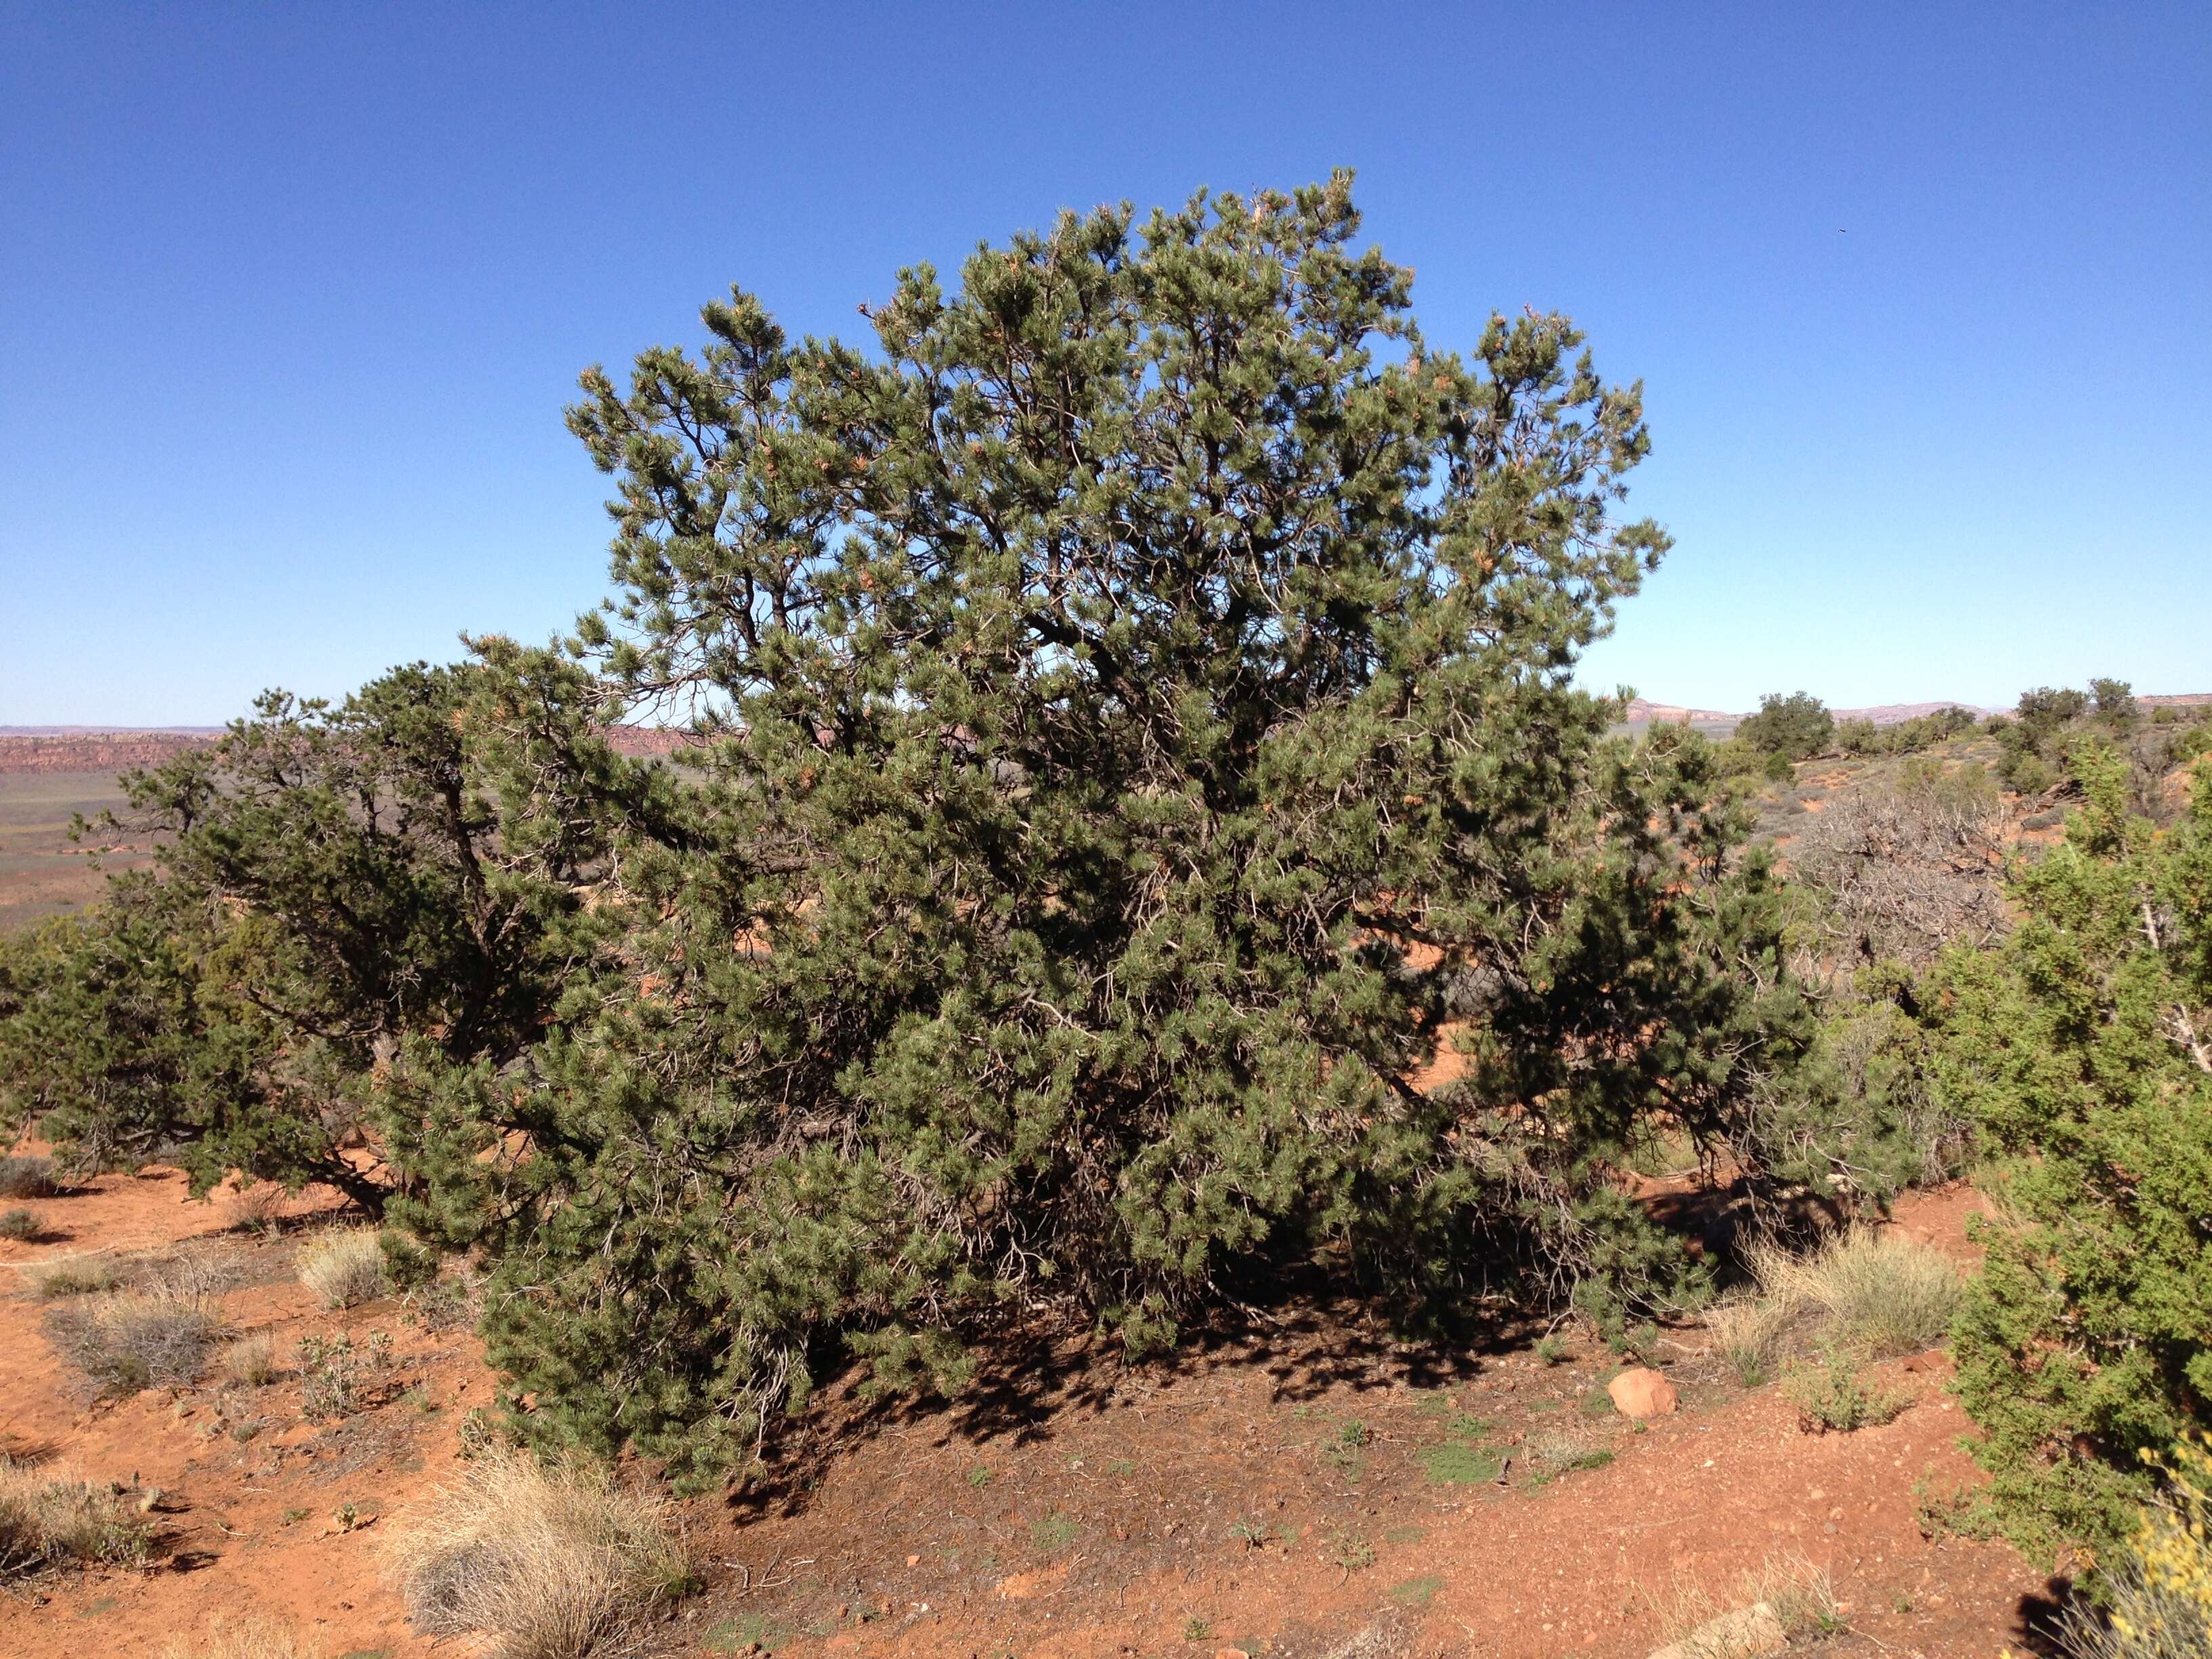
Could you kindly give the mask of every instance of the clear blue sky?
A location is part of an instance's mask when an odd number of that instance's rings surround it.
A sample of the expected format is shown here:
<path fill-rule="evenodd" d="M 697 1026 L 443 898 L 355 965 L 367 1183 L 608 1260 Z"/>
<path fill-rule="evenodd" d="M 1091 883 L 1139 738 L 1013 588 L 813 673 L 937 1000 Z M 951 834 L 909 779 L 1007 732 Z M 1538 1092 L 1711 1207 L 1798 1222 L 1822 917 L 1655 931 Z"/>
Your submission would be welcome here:
<path fill-rule="evenodd" d="M 397 660 L 454 656 L 459 629 L 546 636 L 605 592 L 603 483 L 560 423 L 579 368 L 696 334 L 698 304 L 742 281 L 797 331 L 860 331 L 854 303 L 886 294 L 893 271 L 1103 200 L 1179 201 L 1192 186 L 1286 185 L 1355 166 L 1370 236 L 1418 271 L 1416 305 L 1432 341 L 1468 343 L 1492 308 L 1559 307 L 1579 319 L 1609 377 L 1644 379 L 1656 447 L 1631 504 L 1669 525 L 1679 549 L 1587 666 L 1594 683 L 1723 708 L 1804 685 L 1839 705 L 1950 696 L 1995 704 L 2029 684 L 2116 673 L 2146 690 L 2212 690 L 2212 7 L 2124 5 L 1107 5 L 63 6 L 7 0 L 0 27 L 0 723 L 210 723 L 269 684 L 336 694 Z"/>

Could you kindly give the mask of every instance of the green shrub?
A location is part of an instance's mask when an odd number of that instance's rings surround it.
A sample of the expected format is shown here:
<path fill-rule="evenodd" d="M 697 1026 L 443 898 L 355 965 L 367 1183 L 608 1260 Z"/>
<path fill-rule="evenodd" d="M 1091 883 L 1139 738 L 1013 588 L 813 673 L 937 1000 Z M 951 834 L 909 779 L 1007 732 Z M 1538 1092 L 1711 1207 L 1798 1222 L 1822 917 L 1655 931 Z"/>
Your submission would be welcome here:
<path fill-rule="evenodd" d="M 1797 1367 L 1784 1376 L 1784 1392 L 1798 1410 L 1800 1427 L 1808 1432 L 1847 1432 L 1893 1421 L 1910 1403 L 1910 1395 L 1885 1392 L 1867 1386 L 1856 1359 L 1832 1346 L 1818 1363 Z"/>
<path fill-rule="evenodd" d="M 1501 1454 L 1487 1448 L 1454 1442 L 1419 1448 L 1415 1455 L 1428 1483 L 1443 1485 L 1476 1484 L 1497 1480 L 1502 1470 Z"/>
<path fill-rule="evenodd" d="M 40 1225 L 37 1216 L 29 1210 L 19 1207 L 0 1212 L 0 1239 L 27 1241 L 33 1238 L 39 1234 Z"/>
<path fill-rule="evenodd" d="M 2162 1454 L 2212 1411 L 2212 1246 L 2202 1222 L 2212 1207 L 2212 773 L 2199 773 L 2187 817 L 2163 835 L 2128 813 L 2126 765 L 2109 750 L 2091 744 L 2075 755 L 2087 798 L 2057 848 L 2016 872 L 2012 889 L 2023 921 L 1993 954 L 1958 956 L 1948 964 L 1939 999 L 1944 1086 L 1975 1118 L 1997 1161 L 1988 1175 L 2005 1218 L 1981 1228 L 1986 1265 L 1969 1288 L 1955 1334 L 1959 1393 L 1981 1433 L 1974 1455 L 1991 1473 L 1991 1512 L 2016 1542 L 2046 1553 L 2070 1539 L 2109 1553 L 2127 1535 L 2148 1483 L 2139 1456 Z"/>
<path fill-rule="evenodd" d="M 0 948 L 0 1131 L 33 1123 L 74 1164 L 130 1169 L 157 1155 L 181 1164 L 202 1195 L 233 1172 L 292 1187 L 325 1182 L 373 1212 L 390 1191 L 381 1172 L 351 1154 L 390 1043 L 404 1037 L 454 1065 L 503 1062 L 541 1030 L 579 940 L 547 943 L 581 908 L 560 825 L 543 823 L 515 842 L 556 866 L 560 879 L 516 873 L 494 851 L 497 811 L 467 763 L 468 710 L 485 677 L 477 666 L 393 669 L 336 706 L 271 691 L 219 740 L 124 778 L 130 832 L 155 844 L 155 869 L 112 878 L 104 903 Z"/>
<path fill-rule="evenodd" d="M 1791 695 L 1769 694 L 1762 696 L 1759 710 L 1740 723 L 1734 735 L 1735 738 L 1784 762 L 1805 759 L 1827 750 L 1834 736 L 1837 723 L 1824 704 L 1808 693 L 1802 691 Z"/>

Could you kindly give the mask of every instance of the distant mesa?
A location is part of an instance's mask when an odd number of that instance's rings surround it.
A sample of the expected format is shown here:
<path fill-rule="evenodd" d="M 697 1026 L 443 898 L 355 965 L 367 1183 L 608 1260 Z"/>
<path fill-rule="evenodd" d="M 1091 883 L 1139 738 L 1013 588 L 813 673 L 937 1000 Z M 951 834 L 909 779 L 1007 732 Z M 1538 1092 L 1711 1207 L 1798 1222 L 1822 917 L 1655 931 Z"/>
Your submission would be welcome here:
<path fill-rule="evenodd" d="M 121 727 L 52 726 L 0 726 L 0 775 L 107 772 L 111 774 L 159 765 L 181 752 L 212 744 L 226 729 L 219 726 Z M 614 747 L 623 754 L 638 756 L 670 754 L 694 739 L 682 728 L 623 726 L 612 728 L 610 736 Z"/>

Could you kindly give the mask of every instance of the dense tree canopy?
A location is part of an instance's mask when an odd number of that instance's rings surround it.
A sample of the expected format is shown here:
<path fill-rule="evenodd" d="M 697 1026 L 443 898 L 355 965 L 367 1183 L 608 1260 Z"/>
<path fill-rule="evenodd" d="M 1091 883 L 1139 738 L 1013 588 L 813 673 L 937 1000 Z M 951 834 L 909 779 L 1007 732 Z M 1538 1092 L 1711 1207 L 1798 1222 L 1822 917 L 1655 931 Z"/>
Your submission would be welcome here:
<path fill-rule="evenodd" d="M 528 875 L 502 866 L 495 805 L 471 777 L 463 734 L 479 670 L 398 669 L 335 708 L 273 694 L 219 742 L 127 779 L 130 829 L 158 838 L 160 876 L 125 878 L 93 917 L 58 926 L 16 954 L 13 1007 L 0 1011 L 0 1103 L 92 1168 L 170 1154 L 183 1160 L 203 1192 L 232 1170 L 288 1182 L 330 1181 L 374 1207 L 389 1190 L 362 1136 L 374 1078 L 410 1036 L 451 1060 L 506 1063 L 536 1039 L 572 948 L 560 938 L 574 902 L 575 848 L 540 836 Z"/>
<path fill-rule="evenodd" d="M 1760 866 L 1730 873 L 1705 750 L 1608 741 L 1613 705 L 1570 689 L 1570 667 L 1664 545 L 1613 508 L 1646 442 L 1637 393 L 1601 382 L 1561 319 L 1495 319 L 1468 358 L 1431 348 L 1407 315 L 1408 273 L 1351 244 L 1358 222 L 1345 179 L 1291 196 L 1205 198 L 1144 224 L 1110 209 L 973 255 L 955 292 L 917 269 L 873 313 L 875 349 L 788 340 L 746 294 L 707 307 L 705 353 L 647 352 L 625 389 L 595 371 L 571 422 L 617 483 L 615 599 L 579 639 L 628 696 L 687 699 L 714 742 L 649 811 L 610 757 L 545 751 L 526 720 L 507 740 L 620 850 L 599 902 L 630 919 L 600 1001 L 512 1068 L 408 1066 L 417 1103 L 400 1144 L 434 1195 L 403 1212 L 426 1236 L 487 1245 L 517 1294 L 495 1299 L 494 1355 L 545 1399 L 544 1431 L 644 1443 L 709 1463 L 803 1390 L 830 1334 L 895 1380 L 958 1375 L 961 1334 L 1003 1310 L 1065 1302 L 1144 1349 L 1242 1275 L 1322 1249 L 1432 1312 L 1535 1277 L 1620 1304 L 1667 1292 L 1684 1264 L 1601 1180 L 1601 1158 L 1657 1111 L 1714 1134 L 1801 1016 Z M 1459 1085 L 1425 1094 L 1409 1081 L 1458 1028 L 1471 1050 Z"/>
<path fill-rule="evenodd" d="M 949 292 L 927 267 L 902 273 L 866 346 L 788 338 L 748 294 L 707 307 L 704 351 L 648 350 L 623 386 L 594 370 L 570 423 L 616 483 L 613 597 L 561 652 L 487 640 L 467 671 L 402 670 L 335 710 L 274 699 L 213 753 L 139 780 L 134 799 L 164 838 L 161 872 L 54 957 L 74 964 L 105 927 L 152 929 L 122 988 L 225 1078 L 118 1081 L 117 1054 L 81 1046 L 9 1090 L 51 1125 L 112 1123 L 117 1089 L 209 1179 L 228 1160 L 296 1179 L 328 1171 L 362 1123 L 397 1223 L 422 1247 L 477 1251 L 491 1279 L 484 1334 L 542 1440 L 640 1445 L 700 1478 L 744 1455 L 824 1370 L 858 1356 L 887 1384 L 958 1379 L 975 1336 L 1043 1310 L 1089 1319 L 1140 1353 L 1289 1263 L 1313 1263 L 1381 1291 L 1407 1323 L 1459 1317 L 1498 1297 L 1577 1300 L 1607 1325 L 1697 1292 L 1691 1260 L 1622 1195 L 1613 1166 L 1659 1123 L 1763 1171 L 1758 1102 L 1809 1039 L 1808 1005 L 1783 965 L 1780 908 L 1700 740 L 1608 737 L 1620 705 L 1573 689 L 1572 667 L 1666 546 L 1618 505 L 1647 443 L 1638 389 L 1606 385 L 1563 318 L 1494 318 L 1465 355 L 1432 347 L 1410 317 L 1410 273 L 1363 248 L 1346 178 L 1289 195 L 1204 198 L 1144 222 L 1110 208 L 974 253 Z M 615 753 L 605 722 L 639 703 L 688 714 L 698 740 L 673 763 Z M 65 1019 L 70 972 L 3 990 L 16 1021 Z"/>
<path fill-rule="evenodd" d="M 1826 750 L 1833 738 L 1837 727 L 1832 715 L 1821 701 L 1806 691 L 1787 695 L 1768 694 L 1762 697 L 1759 711 L 1741 721 L 1735 734 L 1737 738 L 1761 752 L 1790 761 L 1801 760 Z"/>

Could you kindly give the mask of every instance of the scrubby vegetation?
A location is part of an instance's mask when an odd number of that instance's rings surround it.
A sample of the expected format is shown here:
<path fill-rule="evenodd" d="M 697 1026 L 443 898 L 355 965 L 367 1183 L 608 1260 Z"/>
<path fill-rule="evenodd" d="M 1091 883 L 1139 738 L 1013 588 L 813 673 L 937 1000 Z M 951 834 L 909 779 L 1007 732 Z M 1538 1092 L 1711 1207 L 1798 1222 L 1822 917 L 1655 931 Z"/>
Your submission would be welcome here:
<path fill-rule="evenodd" d="M 112 1265 L 94 1258 L 61 1263 L 33 1277 L 33 1292 L 41 1299 L 50 1300 L 95 1294 L 114 1289 L 118 1282 Z"/>
<path fill-rule="evenodd" d="M 1323 1263 L 1419 1326 L 1501 1297 L 1577 1302 L 1612 1329 L 1702 1295 L 1698 1264 L 1614 1188 L 1607 1170 L 1656 1115 L 1698 1145 L 1757 1150 L 1753 1105 L 1809 1038 L 1808 1008 L 1783 961 L 1783 907 L 1703 746 L 1609 738 L 1613 704 L 1571 688 L 1571 664 L 1665 547 L 1613 507 L 1646 444 L 1636 393 L 1599 380 L 1564 319 L 1497 319 L 1468 357 L 1430 348 L 1407 314 L 1408 274 L 1350 246 L 1358 223 L 1344 180 L 1292 196 L 1201 202 L 1143 225 L 1111 210 L 975 257 L 952 293 L 916 271 L 877 313 L 877 356 L 787 339 L 749 295 L 708 307 L 706 353 L 648 352 L 625 390 L 595 370 L 571 423 L 618 484 L 616 599 L 580 623 L 571 658 L 485 641 L 470 667 L 402 670 L 335 708 L 273 696 L 226 739 L 131 783 L 161 860 L 90 920 L 35 936 L 13 963 L 7 1101 L 83 1162 L 179 1156 L 204 1190 L 227 1174 L 332 1183 L 398 1224 L 403 1267 L 465 1249 L 483 1259 L 492 1358 L 541 1403 L 523 1425 L 541 1442 L 640 1445 L 702 1478 L 746 1455 L 846 1356 L 890 1386 L 957 1386 L 973 1346 L 1018 1305 L 1091 1321 L 1141 1354 L 1288 1262 Z M 657 699 L 695 707 L 698 742 L 675 767 L 620 757 L 599 734 L 607 709 Z M 1405 1079 L 1463 1040 L 1467 1077 L 1431 1095 Z"/>
<path fill-rule="evenodd" d="M 144 1560 L 150 1543 L 147 1528 L 108 1490 L 0 1457 L 0 1580 L 64 1564 L 101 1565 L 137 1565 Z"/>
<path fill-rule="evenodd" d="M 198 1377 L 220 1334 L 220 1322 L 213 1312 L 191 1298 L 167 1293 L 143 1294 L 123 1292 L 90 1301 L 58 1306 L 45 1316 L 46 1332 L 65 1359 L 83 1376 L 95 1398 L 118 1398 L 152 1386 L 190 1384 Z"/>
<path fill-rule="evenodd" d="M 0 1199 L 15 1200 L 52 1198 L 63 1191 L 63 1182 L 53 1158 L 46 1157 L 0 1156 Z"/>
<path fill-rule="evenodd" d="M 204 1637 L 195 1642 L 182 1637 L 171 1638 L 161 1651 L 161 1659 L 324 1659 L 327 1650 L 287 1622 L 260 1616 L 249 1615 L 238 1618 L 216 1617 Z"/>
<path fill-rule="evenodd" d="M 2080 1603 L 2069 1607 L 2063 1648 L 2074 1659 L 2188 1659 L 2212 1651 L 2212 1453 L 2200 1437 L 2178 1444 L 2170 1456 L 2149 1460 L 2160 1479 L 2160 1492 L 2145 1506 L 2124 1549 L 2102 1578 L 2102 1605 Z"/>
<path fill-rule="evenodd" d="M 265 1334 L 253 1334 L 234 1340 L 225 1349 L 222 1360 L 223 1379 L 238 1388 L 264 1388 L 282 1374 L 272 1339 Z"/>
<path fill-rule="evenodd" d="M 1893 1233 L 1863 1228 L 1832 1239 L 1809 1255 L 1796 1255 L 1771 1243 L 1754 1245 L 1747 1255 L 1754 1290 L 1716 1309 L 1709 1322 L 1722 1352 L 1745 1382 L 1757 1382 L 1778 1374 L 1786 1362 L 1817 1352 L 1877 1358 L 1914 1353 L 1938 1345 L 1947 1335 L 1960 1303 L 1962 1279 L 1959 1269 L 1939 1252 Z"/>
<path fill-rule="evenodd" d="M 1429 343 L 1411 316 L 1411 274 L 1363 248 L 1344 179 L 1292 194 L 1200 199 L 1146 221 L 1109 209 L 975 253 L 952 287 L 918 268 L 872 311 L 869 348 L 789 337 L 742 290 L 704 309 L 704 348 L 647 351 L 624 381 L 592 369 L 569 423 L 614 484 L 614 594 L 554 649 L 479 640 L 465 665 L 400 668 L 335 705 L 272 694 L 221 741 L 130 779 L 128 825 L 158 850 L 95 911 L 0 945 L 0 1134 L 40 1134 L 71 1171 L 176 1161 L 204 1196 L 238 1175 L 242 1221 L 270 1224 L 280 1193 L 321 1182 L 368 1219 L 307 1246 L 299 1273 L 331 1310 L 393 1291 L 426 1327 L 474 1316 L 535 1451 L 647 1455 L 691 1485 L 744 1472 L 825 1378 L 856 1368 L 872 1389 L 957 1389 L 1012 1326 L 1085 1327 L 1137 1359 L 1307 1285 L 1361 1296 L 1410 1334 L 1568 1321 L 1640 1352 L 1747 1263 L 1758 1290 L 1715 1315 L 1721 1346 L 1747 1377 L 1792 1375 L 1813 1419 L 1848 1429 L 1881 1407 L 1856 1368 L 1939 1340 L 1960 1292 L 1948 1262 L 1853 1226 L 1911 1188 L 1982 1166 L 2007 1206 L 1957 1323 L 1960 1394 L 1981 1431 L 1995 1515 L 2020 1538 L 2116 1547 L 2160 1480 L 2142 1462 L 2203 1419 L 2212 962 L 2212 722 L 2139 704 L 2123 682 L 2032 693 L 1985 726 L 1956 708 L 1881 729 L 1778 694 L 1723 744 L 1674 726 L 1631 737 L 1572 672 L 1668 546 L 1620 505 L 1647 442 L 1638 390 L 1605 383 L 1565 318 L 1496 318 L 1463 353 Z M 102 1393 L 198 1376 L 218 1331 L 204 1286 L 112 1296 L 95 1268 L 58 1267 L 40 1284 L 56 1340 Z M 497 1552 L 481 1540 L 408 1567 L 425 1620 L 517 1636 Z M 337 1419 L 381 1384 L 384 1353 L 339 1334 L 299 1351 L 308 1415 Z M 1632 1195 L 1638 1170 L 1724 1190 L 1717 1249 L 1692 1250 Z M 681 726 L 674 756 L 622 753 L 609 726 L 646 713 Z M 0 1196 L 58 1191 L 53 1164 L 9 1159 Z M 526 1480 L 483 1433 L 479 1484 Z M 1429 1460 L 1472 1479 L 1479 1449 L 1455 1443 Z M 271 1358 L 238 1346 L 233 1381 L 267 1380 Z"/>
<path fill-rule="evenodd" d="M 2011 1223 L 1986 1229 L 1987 1266 L 1971 1290 L 1958 1334 L 1960 1394 L 1984 1434 L 1978 1453 L 1993 1474 L 1992 1500 L 2014 1534 L 2047 1550 L 2065 1538 L 2116 1544 L 2148 1482 L 2141 1455 L 2163 1453 L 2212 1407 L 2212 1263 L 2203 1218 L 2212 1212 L 2212 771 L 2198 770 L 2188 815 L 2164 834 L 2128 811 L 2126 765 L 2109 748 L 2080 747 L 2072 760 L 2086 795 L 2059 848 L 2019 870 L 2012 889 L 2023 919 L 1996 951 L 1958 954 L 1947 965 L 1939 1010 L 1944 1087 L 1973 1115 L 1999 1166 L 1991 1175 Z"/>

